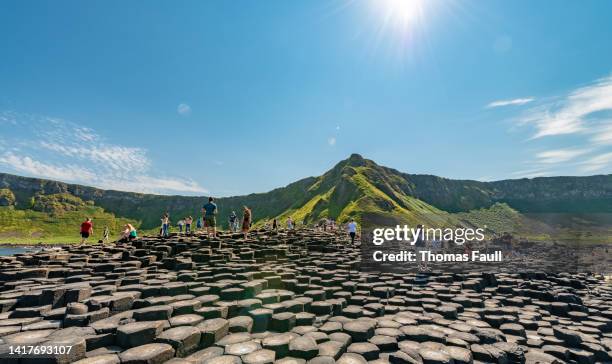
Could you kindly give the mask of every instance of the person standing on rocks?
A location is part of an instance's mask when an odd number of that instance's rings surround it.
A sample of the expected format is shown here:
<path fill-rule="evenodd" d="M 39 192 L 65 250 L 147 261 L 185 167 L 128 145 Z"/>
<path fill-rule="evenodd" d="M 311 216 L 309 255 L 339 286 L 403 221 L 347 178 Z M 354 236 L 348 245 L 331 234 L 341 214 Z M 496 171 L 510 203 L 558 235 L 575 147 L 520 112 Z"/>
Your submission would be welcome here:
<path fill-rule="evenodd" d="M 244 235 L 244 239 L 247 239 L 249 230 L 252 222 L 252 213 L 250 209 L 246 206 L 244 206 L 243 209 L 242 231 Z"/>
<path fill-rule="evenodd" d="M 85 243 L 90 236 L 93 235 L 93 224 L 91 218 L 87 218 L 81 225 L 80 231 L 81 239 L 81 243 Z"/>
<path fill-rule="evenodd" d="M 193 220 L 192 216 L 188 216 L 185 220 L 185 232 L 186 234 L 190 234 L 191 232 L 191 226 L 193 222 Z"/>
<path fill-rule="evenodd" d="M 105 226 L 104 228 L 103 235 L 103 242 L 104 244 L 108 244 L 109 242 L 110 231 L 108 227 L 109 226 Z"/>
<path fill-rule="evenodd" d="M 185 223 L 186 222 L 182 219 L 180 220 L 179 220 L 177 224 L 179 228 L 179 233 L 180 235 L 183 231 L 183 227 Z"/>
<path fill-rule="evenodd" d="M 293 230 L 294 226 L 293 226 L 294 224 L 292 218 L 289 216 L 287 220 L 287 226 L 288 230 Z"/>
<path fill-rule="evenodd" d="M 167 213 L 163 215 L 161 219 L 162 225 L 162 236 L 164 237 L 168 237 L 169 235 L 169 225 L 170 223 L 169 216 Z"/>
<path fill-rule="evenodd" d="M 357 231 L 357 225 L 354 219 L 351 219 L 347 226 L 347 228 L 351 241 L 351 245 L 354 245 L 354 243 Z"/>
<path fill-rule="evenodd" d="M 213 197 L 209 197 L 208 202 L 202 208 L 202 214 L 203 214 L 208 236 L 210 237 L 212 231 L 212 237 L 216 237 L 216 222 L 217 206 L 214 202 Z"/>
<path fill-rule="evenodd" d="M 233 233 L 237 232 L 237 216 L 235 212 L 236 211 L 232 211 L 228 219 L 230 229 Z"/>
<path fill-rule="evenodd" d="M 278 223 L 276 218 L 273 219 L 272 230 L 276 231 L 278 228 Z"/>

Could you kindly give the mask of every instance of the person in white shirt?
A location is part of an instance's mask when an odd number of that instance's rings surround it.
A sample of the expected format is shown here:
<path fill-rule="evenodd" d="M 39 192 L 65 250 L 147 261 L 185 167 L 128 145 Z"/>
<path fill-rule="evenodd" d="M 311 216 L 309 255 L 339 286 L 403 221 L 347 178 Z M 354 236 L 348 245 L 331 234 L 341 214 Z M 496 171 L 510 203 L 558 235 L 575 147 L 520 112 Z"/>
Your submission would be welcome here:
<path fill-rule="evenodd" d="M 357 225 L 354 219 L 351 219 L 347 226 L 349 234 L 351 240 L 351 244 L 354 245 L 354 243 L 357 231 Z"/>

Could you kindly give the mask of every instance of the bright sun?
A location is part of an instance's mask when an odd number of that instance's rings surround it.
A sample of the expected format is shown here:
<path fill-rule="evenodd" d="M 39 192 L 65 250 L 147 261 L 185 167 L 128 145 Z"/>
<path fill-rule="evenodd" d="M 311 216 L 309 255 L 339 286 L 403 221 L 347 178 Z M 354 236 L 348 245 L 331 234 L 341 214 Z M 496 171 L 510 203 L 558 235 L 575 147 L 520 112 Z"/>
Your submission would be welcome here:
<path fill-rule="evenodd" d="M 386 7 L 391 15 L 398 18 L 401 22 L 405 23 L 409 23 L 414 21 L 418 19 L 422 14 L 423 1 L 419 0 L 382 0 L 383 6 Z"/>
<path fill-rule="evenodd" d="M 383 16 L 384 26 L 395 28 L 402 31 L 407 31 L 417 26 L 422 22 L 424 14 L 425 0 L 374 0 L 374 5 L 377 10 Z"/>

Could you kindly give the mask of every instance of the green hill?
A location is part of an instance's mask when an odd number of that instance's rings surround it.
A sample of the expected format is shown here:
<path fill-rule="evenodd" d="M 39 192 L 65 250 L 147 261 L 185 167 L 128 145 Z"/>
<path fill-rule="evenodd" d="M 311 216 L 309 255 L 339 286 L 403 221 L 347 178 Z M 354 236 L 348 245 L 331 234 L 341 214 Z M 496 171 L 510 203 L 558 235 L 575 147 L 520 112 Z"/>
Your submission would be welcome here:
<path fill-rule="evenodd" d="M 300 201 L 276 216 L 281 219 L 285 219 L 290 216 L 294 219 L 309 224 L 318 222 L 321 218 L 332 218 L 341 222 L 354 218 L 358 219 L 365 213 L 378 215 L 392 221 L 400 221 L 413 224 L 422 223 L 434 226 L 460 223 L 452 215 L 429 204 L 405 193 L 406 180 L 397 175 L 391 173 L 372 162 L 354 154 L 349 159 L 338 164 L 331 170 L 316 179 L 304 194 L 309 198 L 306 202 Z"/>
<path fill-rule="evenodd" d="M 226 225 L 226 215 L 235 210 L 240 216 L 243 204 L 253 209 L 255 221 L 260 224 L 273 218 L 285 219 L 290 216 L 297 221 L 312 224 L 323 218 L 332 218 L 342 222 L 368 214 L 386 221 L 394 221 L 432 226 L 481 225 L 486 223 L 492 232 L 505 231 L 549 240 L 553 233 L 561 231 L 569 237 L 582 236 L 590 232 L 593 239 L 608 239 L 612 234 L 610 229 L 612 212 L 612 174 L 583 177 L 549 177 L 483 182 L 467 180 L 454 180 L 435 176 L 407 174 L 381 166 L 354 153 L 319 177 L 309 177 L 272 191 L 217 199 L 220 224 Z M 185 216 L 197 216 L 206 197 L 157 195 L 107 190 L 55 181 L 0 174 L 0 208 L 5 216 L 37 216 L 49 225 L 58 220 L 53 231 L 40 236 L 66 237 L 73 232 L 75 224 L 88 214 L 96 214 L 106 221 L 132 221 L 143 229 L 157 229 L 161 214 L 168 211 L 173 222 Z M 2 225 L 3 236 L 36 236 L 20 224 Z M 64 216 L 74 216 L 74 221 L 62 222 L 55 210 L 57 205 Z"/>
<path fill-rule="evenodd" d="M 39 195 L 32 198 L 31 205 L 29 209 L 18 209 L 13 206 L 0 206 L 0 242 L 36 242 L 40 241 L 51 242 L 75 242 L 79 240 L 79 228 L 85 217 L 93 217 L 94 225 L 94 234 L 90 239 L 96 241 L 102 238 L 103 230 L 106 225 L 114 234 L 113 239 L 124 225 L 129 222 L 138 225 L 138 222 L 123 218 L 119 218 L 99 207 L 95 206 L 92 201 L 86 202 L 77 197 L 65 193 L 63 194 Z"/>

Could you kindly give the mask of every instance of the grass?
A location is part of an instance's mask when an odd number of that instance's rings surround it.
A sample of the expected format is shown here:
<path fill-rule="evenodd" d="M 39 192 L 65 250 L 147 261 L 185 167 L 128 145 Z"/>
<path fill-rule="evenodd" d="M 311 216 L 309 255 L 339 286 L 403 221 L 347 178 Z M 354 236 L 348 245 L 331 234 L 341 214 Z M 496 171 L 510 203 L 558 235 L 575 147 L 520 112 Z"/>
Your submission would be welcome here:
<path fill-rule="evenodd" d="M 104 227 L 109 226 L 111 239 L 116 238 L 125 224 L 129 222 L 138 226 L 137 222 L 123 218 L 119 218 L 112 214 L 105 211 L 101 208 L 93 206 L 85 206 L 77 210 L 60 212 L 54 214 L 30 210 L 20 210 L 13 207 L 0 207 L 0 240 L 0 244 L 34 244 L 41 243 L 45 244 L 74 243 L 80 242 L 80 225 L 86 217 L 91 217 L 94 224 L 94 235 L 88 239 L 96 242 L 102 238 Z"/>
<path fill-rule="evenodd" d="M 587 215 L 582 221 L 576 221 L 575 215 L 549 217 L 542 214 L 522 214 L 504 203 L 496 203 L 489 208 L 474 210 L 464 213 L 452 214 L 474 227 L 486 228 L 489 234 L 494 232 L 499 233 L 507 232 L 517 237 L 526 238 L 533 241 L 553 241 L 569 243 L 612 243 L 612 225 L 609 221 L 606 225 L 603 221 L 589 221 Z"/>

